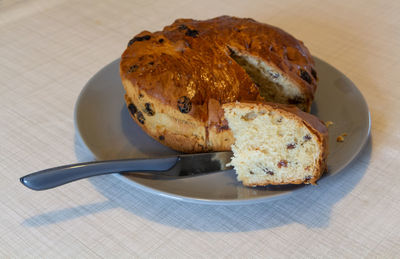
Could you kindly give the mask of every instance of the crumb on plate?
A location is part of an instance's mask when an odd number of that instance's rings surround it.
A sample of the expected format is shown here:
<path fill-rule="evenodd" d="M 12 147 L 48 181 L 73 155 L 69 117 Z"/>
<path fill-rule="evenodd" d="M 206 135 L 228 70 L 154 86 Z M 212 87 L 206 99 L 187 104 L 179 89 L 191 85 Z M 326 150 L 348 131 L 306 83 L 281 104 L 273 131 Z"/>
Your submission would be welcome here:
<path fill-rule="evenodd" d="M 348 133 L 343 133 L 337 137 L 336 141 L 339 142 L 344 142 L 345 139 L 343 138 L 348 135 L 346 134 Z"/>
<path fill-rule="evenodd" d="M 334 124 L 332 121 L 326 121 L 325 123 L 326 127 L 328 127 Z"/>

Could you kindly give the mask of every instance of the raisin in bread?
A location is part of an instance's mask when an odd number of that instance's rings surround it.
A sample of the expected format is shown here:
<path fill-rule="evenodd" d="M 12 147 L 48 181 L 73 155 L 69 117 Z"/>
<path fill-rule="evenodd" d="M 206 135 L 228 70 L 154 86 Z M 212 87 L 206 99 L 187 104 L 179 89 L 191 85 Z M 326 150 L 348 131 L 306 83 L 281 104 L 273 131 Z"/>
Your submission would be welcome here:
<path fill-rule="evenodd" d="M 160 31 L 152 33 L 145 30 L 131 39 L 121 58 L 120 67 L 120 74 L 126 93 L 125 100 L 133 118 L 149 135 L 176 150 L 186 152 L 201 152 L 229 150 L 234 138 L 223 116 L 222 104 L 237 101 L 266 101 L 295 104 L 304 111 L 309 111 L 316 87 L 317 77 L 312 56 L 302 42 L 278 28 L 249 19 L 222 16 L 210 20 L 200 21 L 189 19 L 180 19 Z"/>
<path fill-rule="evenodd" d="M 305 113 L 294 107 L 266 103 L 262 104 L 252 103 L 229 103 L 222 106 L 225 111 L 225 116 L 233 133 L 235 140 L 232 149 L 234 155 L 230 164 L 234 166 L 238 180 L 243 182 L 244 186 L 255 186 L 308 183 L 315 184 L 326 169 L 327 145 L 328 132 L 325 124 L 313 115 Z"/>

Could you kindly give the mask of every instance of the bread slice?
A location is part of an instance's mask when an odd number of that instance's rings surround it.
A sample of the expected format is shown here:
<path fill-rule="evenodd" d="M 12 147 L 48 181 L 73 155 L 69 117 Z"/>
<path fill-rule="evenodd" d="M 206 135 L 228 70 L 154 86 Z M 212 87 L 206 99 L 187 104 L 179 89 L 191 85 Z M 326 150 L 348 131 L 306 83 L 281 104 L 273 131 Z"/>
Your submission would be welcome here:
<path fill-rule="evenodd" d="M 268 103 L 236 103 L 223 104 L 224 113 L 235 139 L 232 149 L 234 156 L 229 164 L 235 167 L 238 180 L 243 182 L 244 186 L 256 186 L 310 183 L 314 185 L 326 169 L 327 146 L 328 132 L 325 124 L 313 115 L 300 111 L 297 107 Z"/>

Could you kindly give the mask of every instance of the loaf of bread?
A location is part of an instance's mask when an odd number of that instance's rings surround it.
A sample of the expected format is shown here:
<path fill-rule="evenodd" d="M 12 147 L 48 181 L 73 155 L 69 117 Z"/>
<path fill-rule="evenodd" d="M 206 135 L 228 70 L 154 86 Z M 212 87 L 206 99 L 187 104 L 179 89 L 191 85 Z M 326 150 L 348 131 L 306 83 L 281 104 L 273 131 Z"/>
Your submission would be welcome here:
<path fill-rule="evenodd" d="M 223 115 L 221 105 L 232 102 L 265 101 L 280 103 L 293 104 L 305 111 L 309 112 L 316 87 L 317 77 L 312 56 L 302 42 L 278 28 L 249 19 L 222 16 L 210 20 L 200 21 L 189 19 L 180 19 L 160 31 L 152 33 L 144 31 L 132 38 L 121 58 L 120 71 L 122 82 L 126 92 L 125 99 L 132 117 L 146 133 L 166 145 L 176 150 L 188 153 L 230 150 L 233 140 L 233 136 Z"/>
<path fill-rule="evenodd" d="M 256 186 L 310 183 L 314 185 L 326 169 L 326 160 L 328 152 L 327 142 L 328 138 L 328 132 L 325 124 L 313 115 L 300 111 L 297 107 L 263 103 L 229 103 L 222 106 L 225 112 L 225 116 L 232 131 L 235 139 L 232 149 L 234 155 L 230 164 L 234 166 L 238 180 L 243 182 L 244 186 Z"/>

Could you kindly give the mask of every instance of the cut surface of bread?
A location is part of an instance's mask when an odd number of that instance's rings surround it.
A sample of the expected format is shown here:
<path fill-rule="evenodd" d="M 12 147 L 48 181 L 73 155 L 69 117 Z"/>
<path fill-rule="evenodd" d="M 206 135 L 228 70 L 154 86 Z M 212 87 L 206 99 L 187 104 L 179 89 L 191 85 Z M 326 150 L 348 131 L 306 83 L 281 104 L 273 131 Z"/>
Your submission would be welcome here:
<path fill-rule="evenodd" d="M 317 86 L 317 77 L 313 58 L 303 43 L 279 28 L 258 22 L 252 19 L 222 16 L 207 20 L 179 19 L 161 31 L 153 32 L 144 31 L 134 36 L 129 42 L 127 48 L 121 56 L 120 69 L 121 78 L 126 94 L 125 100 L 132 117 L 147 134 L 162 143 L 178 151 L 189 153 L 229 150 L 234 138 L 223 116 L 221 105 L 232 102 L 269 101 L 295 104 L 304 111 L 309 111 Z"/>
<path fill-rule="evenodd" d="M 235 139 L 232 149 L 234 155 L 230 164 L 235 168 L 238 180 L 247 186 L 256 186 L 309 183 L 315 184 L 326 169 L 327 145 L 327 130 L 324 124 L 314 116 L 303 112 L 296 108 L 274 104 L 240 103 L 232 103 L 223 105 L 225 116 L 232 131 Z"/>
<path fill-rule="evenodd" d="M 245 52 L 241 52 L 232 48 L 229 48 L 231 57 L 243 68 L 255 84 L 258 86 L 261 97 L 267 102 L 271 102 L 285 104 L 293 104 L 300 108 L 301 110 L 309 112 L 311 108 L 311 101 L 301 91 L 296 84 L 282 73 L 279 68 L 276 67 L 271 63 Z"/>

